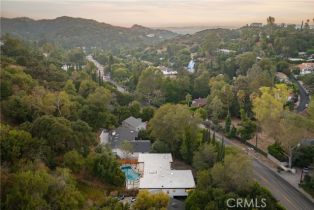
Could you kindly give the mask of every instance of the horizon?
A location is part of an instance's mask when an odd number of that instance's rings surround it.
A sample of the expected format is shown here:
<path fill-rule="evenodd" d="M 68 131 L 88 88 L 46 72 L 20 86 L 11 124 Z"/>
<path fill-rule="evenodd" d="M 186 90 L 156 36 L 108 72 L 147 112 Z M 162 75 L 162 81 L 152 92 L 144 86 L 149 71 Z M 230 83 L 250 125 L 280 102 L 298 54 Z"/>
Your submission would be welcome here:
<path fill-rule="evenodd" d="M 314 1 L 308 0 L 296 1 L 298 0 L 268 0 L 264 1 L 260 0 L 212 0 L 208 1 L 202 0 L 195 2 L 191 0 L 161 0 L 157 2 L 152 0 L 120 0 L 106 1 L 94 0 L 90 1 L 72 0 L 9 0 L 1 0 L 1 17 L 13 18 L 20 17 L 27 17 L 35 20 L 46 19 L 54 19 L 62 16 L 77 17 L 87 19 L 92 19 L 101 22 L 123 27 L 130 27 L 136 24 L 154 28 L 175 27 L 230 27 L 228 28 L 240 27 L 253 22 L 259 22 L 265 24 L 267 16 L 272 16 L 276 18 L 276 23 L 298 24 L 309 19 L 312 21 L 314 14 L 310 8 L 314 8 Z"/>

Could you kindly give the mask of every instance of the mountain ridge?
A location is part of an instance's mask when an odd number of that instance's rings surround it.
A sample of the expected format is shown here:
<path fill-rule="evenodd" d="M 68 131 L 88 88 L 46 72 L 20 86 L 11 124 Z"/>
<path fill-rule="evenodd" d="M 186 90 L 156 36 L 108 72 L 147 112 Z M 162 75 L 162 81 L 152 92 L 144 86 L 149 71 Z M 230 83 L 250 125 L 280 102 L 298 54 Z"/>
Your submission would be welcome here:
<path fill-rule="evenodd" d="M 115 26 L 107 23 L 99 22 L 95 20 L 66 16 L 62 16 L 54 19 L 46 19 L 36 20 L 26 17 L 11 18 L 1 17 L 1 36 L 7 33 L 26 39 L 34 41 L 40 41 L 44 40 L 59 43 L 67 47 L 77 47 L 79 46 L 92 47 L 96 46 L 110 50 L 115 50 L 123 48 L 135 48 L 144 46 L 157 44 L 165 40 L 173 38 L 177 36 L 177 34 L 170 31 L 158 29 L 153 29 L 136 24 L 131 27 L 127 27 Z"/>

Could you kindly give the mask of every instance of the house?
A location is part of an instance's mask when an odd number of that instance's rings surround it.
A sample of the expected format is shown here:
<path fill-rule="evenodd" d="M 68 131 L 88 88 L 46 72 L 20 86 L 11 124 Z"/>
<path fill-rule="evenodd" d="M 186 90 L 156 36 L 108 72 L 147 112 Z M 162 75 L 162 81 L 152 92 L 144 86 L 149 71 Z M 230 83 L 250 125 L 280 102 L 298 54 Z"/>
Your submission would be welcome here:
<path fill-rule="evenodd" d="M 150 152 L 151 148 L 151 144 L 150 140 L 136 140 L 138 137 L 138 132 L 143 129 L 146 129 L 146 123 L 143 123 L 141 119 L 133 118 L 135 117 L 130 117 L 123 121 L 122 125 L 111 131 L 103 130 L 100 135 L 100 145 L 109 145 L 113 152 L 122 159 L 127 158 L 136 159 L 140 153 L 146 153 Z M 130 154 L 126 154 L 130 152 L 122 150 L 122 145 L 124 141 L 129 142 L 132 148 L 130 149 L 132 150 Z"/>
<path fill-rule="evenodd" d="M 195 188 L 194 178 L 192 174 L 191 170 L 173 170 L 171 167 L 171 163 L 173 162 L 172 155 L 169 153 L 164 154 L 158 153 L 149 153 L 147 154 L 139 154 L 138 159 L 138 164 L 137 168 L 141 176 L 139 180 L 139 189 L 145 189 L 151 192 L 159 192 L 161 191 L 167 193 L 171 197 L 183 197 L 187 196 L 189 191 Z"/>
<path fill-rule="evenodd" d="M 163 66 L 159 66 L 156 68 L 159 68 L 162 72 L 165 77 L 175 78 L 178 73 L 178 72 L 173 70 L 173 69 Z"/>
<path fill-rule="evenodd" d="M 250 27 L 259 28 L 263 26 L 263 24 L 261 23 L 252 23 L 251 22 Z"/>
<path fill-rule="evenodd" d="M 191 107 L 195 108 L 202 107 L 206 106 L 207 104 L 207 98 L 197 98 L 199 99 L 194 99 L 192 102 Z"/>
<path fill-rule="evenodd" d="M 191 61 L 190 59 L 189 65 L 188 63 L 187 69 L 190 73 L 194 73 L 195 71 L 194 67 L 195 69 L 195 63 L 193 59 Z"/>
<path fill-rule="evenodd" d="M 314 73 L 314 63 L 312 62 L 310 63 L 303 63 L 296 66 L 300 69 L 300 75 L 311 74 L 309 73 Z"/>
<path fill-rule="evenodd" d="M 227 49 L 218 49 L 217 52 L 220 53 L 227 55 L 232 53 L 236 53 L 236 51 Z"/>
<path fill-rule="evenodd" d="M 132 115 L 131 117 L 130 117 L 126 119 L 122 122 L 122 126 L 126 127 L 132 130 L 138 131 L 146 129 L 146 122 L 142 122 L 142 119 L 133 117 Z"/>

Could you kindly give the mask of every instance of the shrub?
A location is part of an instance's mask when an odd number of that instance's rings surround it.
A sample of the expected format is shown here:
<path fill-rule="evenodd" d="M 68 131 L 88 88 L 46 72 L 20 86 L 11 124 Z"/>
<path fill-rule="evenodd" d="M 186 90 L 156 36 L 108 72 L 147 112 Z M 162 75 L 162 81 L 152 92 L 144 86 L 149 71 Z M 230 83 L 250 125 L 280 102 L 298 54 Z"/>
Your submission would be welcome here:
<path fill-rule="evenodd" d="M 268 147 L 268 153 L 275 157 L 277 159 L 282 162 L 287 161 L 287 158 L 283 149 L 280 144 L 276 143 L 273 144 L 269 146 Z"/>

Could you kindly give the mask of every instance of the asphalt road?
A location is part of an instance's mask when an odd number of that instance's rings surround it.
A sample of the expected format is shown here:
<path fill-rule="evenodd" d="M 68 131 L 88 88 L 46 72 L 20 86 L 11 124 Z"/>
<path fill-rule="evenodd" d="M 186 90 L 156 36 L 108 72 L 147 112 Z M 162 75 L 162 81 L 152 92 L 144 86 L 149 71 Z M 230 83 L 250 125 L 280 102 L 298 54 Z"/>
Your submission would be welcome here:
<path fill-rule="evenodd" d="M 116 87 L 119 92 L 125 93 L 127 92 L 124 88 L 120 86 L 114 81 L 110 78 L 110 75 L 106 75 L 105 72 L 104 67 L 97 61 L 91 56 L 93 55 L 90 55 L 86 56 L 86 59 L 89 60 L 89 61 L 94 63 L 98 70 L 98 71 L 105 81 L 106 81 L 112 84 Z"/>
<path fill-rule="evenodd" d="M 314 210 L 314 203 L 297 190 L 278 175 L 272 170 L 265 166 L 257 160 L 252 158 L 252 162 L 253 170 L 255 176 L 255 180 L 260 184 L 270 190 L 272 194 L 279 202 L 282 205 L 288 210 Z M 232 145 L 232 141 L 224 137 L 224 141 L 226 145 Z M 221 135 L 216 133 L 217 139 L 221 139 Z"/>
<path fill-rule="evenodd" d="M 300 101 L 298 106 L 297 109 L 298 112 L 302 112 L 306 107 L 306 104 L 309 104 L 310 100 L 308 95 L 302 84 L 293 76 L 291 76 L 291 80 L 298 85 L 299 89 Z"/>
<path fill-rule="evenodd" d="M 253 160 L 252 163 L 256 181 L 260 183 L 263 186 L 270 190 L 274 197 L 288 210 L 314 210 L 314 204 L 301 193 L 280 177 L 276 173 L 257 161 L 258 160 Z"/>

